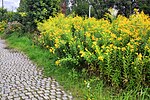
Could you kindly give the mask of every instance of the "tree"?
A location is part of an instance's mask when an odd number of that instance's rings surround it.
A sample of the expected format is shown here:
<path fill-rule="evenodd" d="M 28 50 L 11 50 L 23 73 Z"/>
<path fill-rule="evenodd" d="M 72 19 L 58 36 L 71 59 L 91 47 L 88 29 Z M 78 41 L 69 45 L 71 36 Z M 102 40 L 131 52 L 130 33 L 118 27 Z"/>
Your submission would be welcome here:
<path fill-rule="evenodd" d="M 119 10 L 119 14 L 126 15 L 124 16 L 129 17 L 129 15 L 133 13 L 135 7 L 136 8 L 137 8 L 144 11 L 145 13 L 150 14 L 150 0 L 74 0 L 76 4 L 74 5 L 73 10 L 75 13 L 81 16 L 88 16 L 89 5 L 92 5 L 92 14 L 91 14 L 93 17 L 100 18 L 104 17 L 104 15 L 108 10 L 110 7 L 115 8 Z"/>
<path fill-rule="evenodd" d="M 22 24 L 26 25 L 26 26 L 31 29 L 28 30 L 34 30 L 32 29 L 36 28 L 36 22 L 39 21 L 41 22 L 42 21 L 49 18 L 49 16 L 54 16 L 55 14 L 56 13 L 60 11 L 60 0 L 21 0 L 20 3 L 20 5 L 18 9 L 18 13 L 19 12 L 23 13 L 22 12 L 26 14 L 26 16 L 23 16 Z"/>
<path fill-rule="evenodd" d="M 150 15 L 150 0 L 137 0 L 138 2 L 139 9 L 142 11 L 145 11 L 143 12 Z"/>
<path fill-rule="evenodd" d="M 7 15 L 7 9 L 1 8 L 0 9 L 0 22 L 4 20 L 7 20 L 7 17 L 6 19 Z"/>

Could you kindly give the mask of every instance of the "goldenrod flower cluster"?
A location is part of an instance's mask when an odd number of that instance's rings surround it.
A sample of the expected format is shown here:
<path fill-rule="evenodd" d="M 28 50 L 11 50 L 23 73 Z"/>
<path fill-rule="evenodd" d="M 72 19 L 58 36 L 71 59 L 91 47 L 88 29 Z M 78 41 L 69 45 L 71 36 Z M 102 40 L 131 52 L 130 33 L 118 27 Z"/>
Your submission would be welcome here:
<path fill-rule="evenodd" d="M 111 22 L 103 18 L 98 20 L 94 18 L 84 18 L 77 16 L 70 16 L 66 17 L 62 14 L 58 14 L 58 15 L 54 17 L 50 17 L 49 19 L 44 21 L 44 23 L 38 23 L 38 28 L 41 32 L 42 37 L 40 41 L 44 42 L 44 46 L 50 50 L 50 52 L 55 53 L 58 57 L 60 64 L 61 60 L 68 57 L 74 59 L 79 62 L 76 65 L 82 68 L 81 64 L 82 65 L 86 65 L 87 69 L 94 67 L 98 70 L 105 79 L 111 81 L 112 85 L 120 86 L 121 84 L 125 84 L 123 80 L 127 80 L 126 82 L 132 81 L 136 81 L 135 84 L 137 84 L 145 80 L 142 79 L 143 71 L 147 69 L 149 65 L 150 57 L 150 17 L 142 12 L 137 12 L 128 18 L 120 15 L 115 19 Z M 133 78 L 134 76 L 134 80 L 132 80 Z M 57 63 L 58 66 L 58 60 Z"/>

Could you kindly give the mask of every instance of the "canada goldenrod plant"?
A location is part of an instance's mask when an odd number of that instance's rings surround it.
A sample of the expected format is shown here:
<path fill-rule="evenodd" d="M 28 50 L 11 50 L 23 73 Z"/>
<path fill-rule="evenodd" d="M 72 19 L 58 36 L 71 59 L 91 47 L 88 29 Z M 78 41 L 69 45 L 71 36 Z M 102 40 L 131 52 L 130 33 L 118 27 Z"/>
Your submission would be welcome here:
<path fill-rule="evenodd" d="M 149 87 L 150 79 L 150 17 L 142 12 L 137 12 L 128 18 L 120 15 L 111 22 L 108 20 L 103 18 L 98 20 L 94 18 L 84 18 L 77 16 L 74 17 L 72 16 L 65 17 L 63 14 L 59 14 L 54 17 L 50 17 L 47 21 L 46 19 L 43 23 L 38 23 L 38 28 L 42 34 L 39 38 L 39 42 L 52 53 L 56 54 L 57 58 L 56 65 L 59 66 L 63 66 L 74 67 L 79 70 L 86 69 L 88 70 L 89 74 L 95 74 L 105 81 L 108 84 L 117 88 L 121 87 L 122 88 L 145 87 Z"/>

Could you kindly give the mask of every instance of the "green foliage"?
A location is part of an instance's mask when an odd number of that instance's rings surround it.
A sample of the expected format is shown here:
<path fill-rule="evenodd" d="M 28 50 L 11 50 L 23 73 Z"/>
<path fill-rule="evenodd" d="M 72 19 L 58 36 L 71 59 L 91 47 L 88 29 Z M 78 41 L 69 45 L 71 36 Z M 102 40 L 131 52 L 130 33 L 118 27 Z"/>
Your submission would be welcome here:
<path fill-rule="evenodd" d="M 137 0 L 139 7 L 139 9 L 144 11 L 145 13 L 150 15 L 150 0 Z"/>
<path fill-rule="evenodd" d="M 129 15 L 133 14 L 134 7 L 135 8 L 139 8 L 141 12 L 143 10 L 146 14 L 150 14 L 150 1 L 148 0 L 133 0 L 135 1 L 131 0 L 74 0 L 76 1 L 76 5 L 73 6 L 73 11 L 77 14 L 81 16 L 88 16 L 89 12 L 89 4 L 92 5 L 91 16 L 93 17 L 100 18 L 104 17 L 104 15 L 110 7 L 114 7 L 115 4 L 116 6 L 115 8 L 119 10 L 119 14 L 126 15 L 124 16 L 129 17 Z"/>
<path fill-rule="evenodd" d="M 7 9 L 4 9 L 0 8 L 0 21 L 5 21 L 10 22 L 17 21 L 21 21 L 21 15 L 17 12 L 7 11 Z"/>
<path fill-rule="evenodd" d="M 16 21 L 12 21 L 14 22 L 8 22 L 8 23 L 5 29 L 4 33 L 8 35 L 9 34 L 11 34 L 15 32 L 20 33 L 20 34 L 23 33 L 23 25 L 20 23 Z"/>
<path fill-rule="evenodd" d="M 20 3 L 20 7 L 18 8 L 18 12 L 24 13 L 27 15 L 22 17 L 22 21 L 21 23 L 26 26 L 27 30 L 31 31 L 35 29 L 36 27 L 36 22 L 39 21 L 41 22 L 42 20 L 47 19 L 50 17 L 48 16 L 52 16 L 60 10 L 59 6 L 60 0 L 33 0 L 35 1 L 31 0 L 21 0 Z"/>
<path fill-rule="evenodd" d="M 7 9 L 4 9 L 0 8 L 0 22 L 6 20 L 7 20 Z"/>
<path fill-rule="evenodd" d="M 8 16 L 6 17 L 8 22 L 18 21 L 19 23 L 21 20 L 21 16 L 18 12 L 14 12 L 8 11 L 6 15 Z"/>

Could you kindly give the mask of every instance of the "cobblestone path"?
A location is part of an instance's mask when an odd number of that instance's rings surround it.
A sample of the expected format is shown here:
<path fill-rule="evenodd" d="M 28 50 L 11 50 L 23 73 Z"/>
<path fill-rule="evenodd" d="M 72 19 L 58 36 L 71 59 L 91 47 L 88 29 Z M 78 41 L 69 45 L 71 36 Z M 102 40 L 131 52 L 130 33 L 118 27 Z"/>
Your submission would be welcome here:
<path fill-rule="evenodd" d="M 58 82 L 54 81 L 56 80 L 52 78 L 43 78 L 40 70 L 37 70 L 36 66 L 24 55 L 22 54 L 11 50 L 5 49 L 6 47 L 5 42 L 2 40 L 0 40 L 0 100 L 72 100 L 72 96 L 71 96 L 67 94 L 62 90 L 61 90 L 59 85 Z"/>

